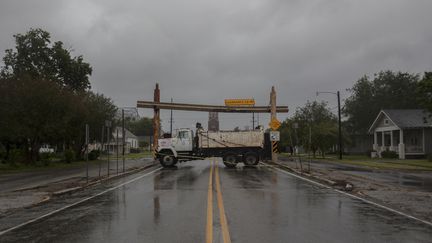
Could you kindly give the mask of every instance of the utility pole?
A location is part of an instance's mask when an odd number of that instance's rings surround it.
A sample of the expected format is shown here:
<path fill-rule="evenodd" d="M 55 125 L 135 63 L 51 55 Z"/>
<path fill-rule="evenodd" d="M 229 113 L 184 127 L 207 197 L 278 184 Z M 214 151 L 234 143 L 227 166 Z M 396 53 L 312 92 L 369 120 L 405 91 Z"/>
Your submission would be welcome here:
<path fill-rule="evenodd" d="M 252 130 L 256 129 L 255 128 L 255 117 L 253 112 L 252 114 Z"/>
<path fill-rule="evenodd" d="M 119 141 L 118 143 L 119 137 L 118 128 L 116 125 L 116 174 L 118 174 L 119 160 Z"/>
<path fill-rule="evenodd" d="M 122 109 L 122 154 L 123 170 L 123 174 L 125 171 L 125 128 L 124 113 L 124 109 Z"/>
<path fill-rule="evenodd" d="M 311 125 L 311 121 L 309 124 L 309 148 L 308 155 L 309 159 L 308 166 L 308 172 L 310 172 L 311 156 L 311 150 L 312 136 Z"/>
<path fill-rule="evenodd" d="M 160 127 L 160 110 L 158 107 L 154 107 L 154 111 L 153 128 L 153 154 L 155 159 L 156 157 L 156 152 L 158 148 L 158 142 Z M 154 91 L 154 102 L 156 103 L 160 103 L 160 92 L 159 85 L 160 84 L 156 83 L 156 87 Z"/>
<path fill-rule="evenodd" d="M 271 121 L 277 119 L 276 116 L 276 92 L 274 86 L 272 86 L 270 97 L 271 113 Z M 272 148 L 272 154 L 271 159 L 272 157 L 272 162 L 276 163 L 278 159 L 277 153 L 273 150 L 273 146 Z"/>
<path fill-rule="evenodd" d="M 337 90 L 338 107 L 338 121 L 339 139 L 339 159 L 342 160 L 343 149 L 342 144 L 342 140 L 341 123 L 341 115 L 340 98 L 340 92 L 338 91 Z"/>
<path fill-rule="evenodd" d="M 172 138 L 172 131 L 173 117 L 173 111 L 171 108 L 170 113 L 170 132 Z M 173 103 L 173 99 L 171 97 L 171 103 Z"/>
<path fill-rule="evenodd" d="M 104 133 L 105 129 L 104 125 L 102 125 L 101 136 L 101 151 L 100 149 L 101 154 L 103 154 L 104 148 Z M 100 180 L 101 172 L 101 163 L 99 163 L 99 171 L 98 176 Z"/>

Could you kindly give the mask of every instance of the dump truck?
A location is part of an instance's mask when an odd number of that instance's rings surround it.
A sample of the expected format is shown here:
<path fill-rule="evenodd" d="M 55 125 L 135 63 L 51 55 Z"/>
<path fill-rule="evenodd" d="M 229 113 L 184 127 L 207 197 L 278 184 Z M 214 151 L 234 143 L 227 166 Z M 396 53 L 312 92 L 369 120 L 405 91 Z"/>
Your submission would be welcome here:
<path fill-rule="evenodd" d="M 197 124 L 195 134 L 193 130 L 186 128 L 177 130 L 175 136 L 168 138 L 163 138 L 158 140 L 158 149 L 156 155 L 163 167 L 170 167 L 179 162 L 183 162 L 193 160 L 201 160 L 210 157 L 221 157 L 225 166 L 233 168 L 239 163 L 243 163 L 247 166 L 257 165 L 261 160 L 271 157 L 271 151 L 269 137 L 262 127 L 253 130 L 241 131 L 205 131 L 198 122 Z"/>

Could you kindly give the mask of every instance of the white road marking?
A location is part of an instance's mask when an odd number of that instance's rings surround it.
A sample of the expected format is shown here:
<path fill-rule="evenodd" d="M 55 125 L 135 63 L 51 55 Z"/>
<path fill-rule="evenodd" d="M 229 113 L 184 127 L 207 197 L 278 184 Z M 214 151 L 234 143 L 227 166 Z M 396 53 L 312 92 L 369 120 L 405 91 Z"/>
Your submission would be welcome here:
<path fill-rule="evenodd" d="M 9 232 L 27 225 L 33 223 L 57 213 L 65 210 L 72 207 L 90 200 L 106 193 L 114 190 L 138 180 L 153 173 L 162 169 L 162 167 L 159 168 L 145 174 L 128 181 L 106 190 L 94 195 L 90 197 L 88 197 L 79 201 L 63 207 L 33 219 L 20 224 L 2 231 L 0 231 L 0 236 L 5 234 Z"/>
<path fill-rule="evenodd" d="M 369 200 L 337 189 L 333 188 L 321 183 L 305 178 L 290 172 L 283 170 L 271 165 L 261 162 L 263 164 L 271 168 L 281 172 L 295 177 L 308 182 L 328 189 L 332 189 L 337 192 L 350 197 L 378 207 L 389 211 L 403 216 L 420 222 L 430 226 L 432 226 L 432 222 L 427 221 L 408 214 L 402 212 L 388 207 Z"/>

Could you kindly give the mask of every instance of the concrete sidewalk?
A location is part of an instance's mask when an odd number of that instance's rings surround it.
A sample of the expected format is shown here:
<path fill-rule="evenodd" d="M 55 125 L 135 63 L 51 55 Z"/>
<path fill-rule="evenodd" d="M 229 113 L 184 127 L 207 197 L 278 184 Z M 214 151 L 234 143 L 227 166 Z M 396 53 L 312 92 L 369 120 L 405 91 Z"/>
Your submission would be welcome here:
<path fill-rule="evenodd" d="M 65 168 L 56 168 L 44 170 L 11 173 L 0 175 L 0 216 L 10 210 L 30 206 L 48 200 L 51 196 L 72 190 L 78 189 L 87 185 L 86 170 L 86 164 L 75 167 Z M 89 183 L 95 182 L 101 179 L 107 179 L 108 171 L 108 161 L 103 161 L 97 163 L 93 162 L 89 163 Z M 125 172 L 153 165 L 156 162 L 151 158 L 139 158 L 141 159 L 125 160 Z M 109 163 L 110 171 L 109 169 L 110 178 L 114 176 L 119 175 L 123 172 L 123 164 L 121 158 L 118 162 L 118 168 L 116 158 Z"/>

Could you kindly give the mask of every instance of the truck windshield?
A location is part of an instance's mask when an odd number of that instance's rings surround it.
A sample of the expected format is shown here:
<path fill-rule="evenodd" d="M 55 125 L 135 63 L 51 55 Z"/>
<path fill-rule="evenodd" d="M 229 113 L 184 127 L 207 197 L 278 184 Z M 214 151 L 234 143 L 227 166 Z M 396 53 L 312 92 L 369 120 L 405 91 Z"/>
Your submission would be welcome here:
<path fill-rule="evenodd" d="M 188 131 L 179 131 L 178 136 L 176 136 L 180 139 L 188 138 Z"/>

